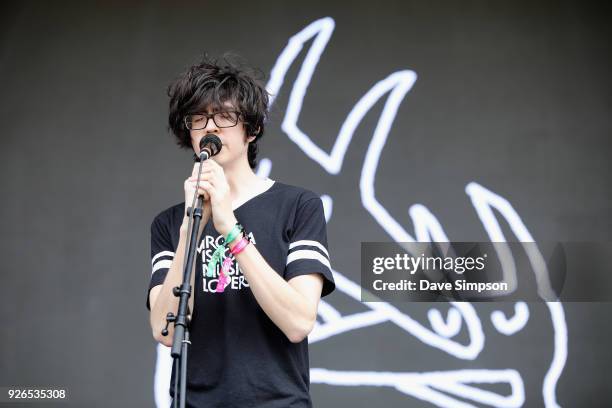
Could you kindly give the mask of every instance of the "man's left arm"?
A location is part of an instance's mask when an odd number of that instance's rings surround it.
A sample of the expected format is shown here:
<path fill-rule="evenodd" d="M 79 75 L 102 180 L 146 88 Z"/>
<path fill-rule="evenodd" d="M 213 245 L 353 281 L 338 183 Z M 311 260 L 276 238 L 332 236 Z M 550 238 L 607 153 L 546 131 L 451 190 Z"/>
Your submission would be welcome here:
<path fill-rule="evenodd" d="M 305 339 L 313 329 L 317 314 L 317 310 L 323 287 L 323 278 L 321 274 L 317 273 L 304 274 L 293 277 L 287 281 L 268 264 L 254 245 L 248 244 L 240 253 L 235 256 L 254 296 L 261 307 L 268 316 L 287 337 L 292 343 L 298 343 Z"/>

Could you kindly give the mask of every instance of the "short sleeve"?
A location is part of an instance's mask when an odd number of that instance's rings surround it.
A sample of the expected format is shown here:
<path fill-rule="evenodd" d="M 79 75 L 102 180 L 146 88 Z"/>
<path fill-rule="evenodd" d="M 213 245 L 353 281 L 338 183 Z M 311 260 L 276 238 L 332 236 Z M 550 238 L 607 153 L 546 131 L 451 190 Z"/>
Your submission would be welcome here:
<path fill-rule="evenodd" d="M 298 205 L 291 234 L 284 277 L 287 281 L 296 276 L 315 273 L 320 273 L 324 279 L 321 297 L 326 296 L 334 290 L 335 286 L 331 267 L 327 241 L 326 222 L 321 198 L 315 196 Z"/>
<path fill-rule="evenodd" d="M 149 296 L 150 290 L 155 286 L 163 284 L 168 271 L 171 265 L 175 255 L 175 250 L 172 242 L 168 224 L 164 222 L 161 214 L 154 219 L 151 225 L 151 277 L 148 291 L 147 292 L 146 306 L 150 311 Z"/>

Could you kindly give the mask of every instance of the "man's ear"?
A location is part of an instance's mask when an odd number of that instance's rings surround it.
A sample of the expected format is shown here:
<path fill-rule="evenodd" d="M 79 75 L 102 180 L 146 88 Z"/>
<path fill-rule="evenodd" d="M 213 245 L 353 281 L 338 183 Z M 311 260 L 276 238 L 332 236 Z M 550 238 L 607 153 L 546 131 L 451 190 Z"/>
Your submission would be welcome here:
<path fill-rule="evenodd" d="M 258 126 L 257 130 L 254 135 L 248 136 L 247 138 L 247 142 L 249 143 L 256 139 L 257 135 L 259 135 L 261 128 L 259 127 Z"/>

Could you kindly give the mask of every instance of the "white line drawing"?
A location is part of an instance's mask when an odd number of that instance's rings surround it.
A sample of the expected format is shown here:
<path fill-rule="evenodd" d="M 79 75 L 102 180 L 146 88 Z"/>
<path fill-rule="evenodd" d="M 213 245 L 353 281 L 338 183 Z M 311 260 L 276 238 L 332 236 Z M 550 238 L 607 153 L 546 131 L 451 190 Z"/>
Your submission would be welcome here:
<path fill-rule="evenodd" d="M 335 26 L 333 19 L 327 17 L 315 21 L 292 37 L 278 59 L 272 71 L 268 88 L 273 95 L 277 95 L 287 71 L 308 40 L 316 36 L 308 52 L 292 89 L 282 127 L 288 136 L 309 157 L 317 162 L 332 175 L 339 173 L 346 150 L 356 128 L 364 116 L 384 94 L 389 93 L 366 154 L 359 184 L 363 206 L 387 233 L 397 242 L 415 242 L 414 238 L 393 218 L 375 196 L 374 181 L 381 153 L 401 102 L 416 80 L 416 74 L 409 70 L 398 71 L 375 84 L 357 103 L 347 116 L 330 154 L 323 151 L 303 132 L 297 127 L 297 121 L 305 94 L 317 64 Z M 324 301 L 323 324 L 318 324 L 311 335 L 311 343 L 339 333 L 390 320 L 433 347 L 439 347 L 459 358 L 474 358 L 482 348 L 484 340 L 479 320 L 471 305 L 463 303 L 452 303 L 458 312 L 449 312 L 449 319 L 445 325 L 431 313 L 436 333 L 430 331 L 386 303 L 367 303 L 374 310 L 343 317 Z M 535 241 L 509 201 L 472 181 L 466 187 L 466 191 L 471 198 L 478 215 L 492 242 L 502 242 L 506 240 L 490 207 L 497 209 L 509 223 L 513 232 L 522 243 Z M 555 333 L 555 349 L 552 363 L 545 377 L 543 385 L 543 396 L 546 407 L 556 407 L 555 386 L 566 362 L 567 348 L 567 328 L 561 303 L 547 303 L 551 316 Z M 449 241 L 437 219 L 424 205 L 416 204 L 408 209 L 419 241 Z M 545 263 L 535 244 L 525 246 L 537 280 L 538 291 L 544 298 L 552 292 Z M 467 346 L 452 342 L 447 336 L 456 331 L 458 313 L 464 317 L 472 342 Z M 334 270 L 338 288 L 358 300 L 357 294 L 359 287 Z M 514 272 L 514 261 L 510 253 L 502 248 L 496 249 L 501 260 L 505 278 L 512 278 L 508 274 Z M 445 407 L 445 400 L 432 396 L 429 401 Z M 479 389 L 473 398 L 477 401 L 478 392 L 487 392 Z M 460 401 L 452 400 L 455 407 Z M 523 316 L 528 317 L 528 313 L 521 311 Z"/>
<path fill-rule="evenodd" d="M 339 174 L 350 141 L 361 120 L 384 95 L 388 95 L 368 148 L 361 172 L 359 185 L 363 206 L 384 231 L 397 242 L 450 242 L 449 238 L 436 217 L 424 205 L 414 204 L 407 210 L 414 227 L 415 238 L 409 234 L 378 200 L 375 194 L 375 178 L 381 153 L 401 103 L 417 79 L 416 73 L 410 70 L 396 71 L 374 85 L 353 107 L 342 125 L 331 152 L 327 153 L 314 143 L 297 125 L 306 91 L 319 60 L 335 28 L 335 22 L 330 16 L 313 22 L 291 37 L 273 67 L 267 88 L 272 95 L 271 105 L 283 85 L 286 74 L 308 40 L 314 38 L 291 90 L 288 106 L 281 127 L 287 135 L 304 153 L 332 175 Z M 390 321 L 425 344 L 458 359 L 475 360 L 486 342 L 481 320 L 470 302 L 452 302 L 445 320 L 437 308 L 428 311 L 430 329 L 387 302 L 360 302 L 361 286 L 334 269 L 337 289 L 368 308 L 365 312 L 343 315 L 327 301 L 321 299 L 318 312 L 320 320 L 309 337 L 309 343 L 316 343 L 337 335 Z M 525 402 L 524 384 L 519 372 L 512 369 L 487 369 L 423 372 L 344 371 L 324 368 L 311 368 L 311 382 L 342 386 L 385 386 L 440 407 L 474 407 L 452 396 L 496 407 L 521 407 Z M 475 182 L 466 185 L 466 191 L 491 241 L 502 243 L 496 250 L 502 262 L 504 277 L 511 278 L 515 272 L 513 258 L 505 244 L 506 240 L 492 209 L 496 209 L 508 223 L 512 231 L 521 242 L 535 241 L 509 201 Z M 567 329 L 562 303 L 547 302 L 554 332 L 554 352 L 552 361 L 543 381 L 542 394 L 546 408 L 559 407 L 554 391 L 567 359 Z M 170 402 L 167 391 L 171 372 L 169 349 L 159 345 L 155 380 L 157 406 L 167 406 Z M 516 302 L 514 317 L 508 320 L 500 310 L 491 314 L 492 323 L 499 332 L 509 336 L 521 330 L 529 320 L 529 310 L 524 302 Z M 536 245 L 524 246 L 535 274 L 540 296 L 549 295 L 551 290 L 546 265 Z M 510 386 L 511 394 L 506 396 L 468 385 L 472 383 L 502 383 Z M 270 159 L 260 161 L 258 175 L 269 176 L 273 164 Z M 465 344 L 453 339 L 465 323 L 468 340 Z M 327 222 L 331 217 L 332 197 L 323 196 Z"/>
<path fill-rule="evenodd" d="M 478 184 L 473 182 L 466 185 L 466 191 L 471 197 L 480 219 L 492 242 L 506 242 L 505 237 L 495 217 L 492 212 L 491 207 L 495 208 L 501 213 L 520 242 L 536 242 L 512 206 L 507 200 Z M 564 310 L 561 302 L 545 302 L 551 315 L 554 331 L 554 351 L 553 360 L 544 379 L 543 388 L 543 397 L 546 408 L 558 407 L 555 393 L 556 385 L 565 365 L 567 358 L 567 327 Z M 536 277 L 537 289 L 542 298 L 551 299 L 553 292 L 551 288 L 546 264 L 536 245 L 524 245 Z"/>
<path fill-rule="evenodd" d="M 352 118 L 350 114 L 342 127 L 330 154 L 320 148 L 304 133 L 297 127 L 297 120 L 299 116 L 306 91 L 321 55 L 331 36 L 335 26 L 334 20 L 328 16 L 314 22 L 290 38 L 287 45 L 280 55 L 271 71 L 270 79 L 266 87 L 271 95 L 270 104 L 271 107 L 284 81 L 287 71 L 308 40 L 315 38 L 307 54 L 292 88 L 287 109 L 281 127 L 291 140 L 307 155 L 317 162 L 331 174 L 336 174 L 340 171 L 344 157 L 354 130 L 349 124 L 357 125 Z M 359 110 L 353 115 L 359 115 Z"/>
<path fill-rule="evenodd" d="M 154 378 L 154 396 L 156 407 L 160 408 L 163 407 L 169 407 L 172 401 L 169 392 L 171 380 L 171 373 L 173 361 L 170 353 L 171 349 L 159 343 L 156 345 L 157 357 Z"/>
<path fill-rule="evenodd" d="M 524 302 L 516 302 L 514 306 L 515 312 L 514 316 L 511 318 L 507 318 L 502 311 L 498 310 L 491 313 L 491 320 L 496 330 L 508 336 L 512 335 L 524 328 L 529 318 L 529 310 L 527 304 Z"/>
<path fill-rule="evenodd" d="M 268 178 L 270 174 L 271 170 L 272 164 L 271 160 L 267 158 L 264 158 L 259 161 L 256 171 L 256 175 L 261 178 Z"/>
<path fill-rule="evenodd" d="M 447 338 L 451 338 L 458 334 L 461 328 L 461 316 L 455 308 L 448 309 L 446 320 L 442 316 L 442 315 L 438 309 L 430 309 L 428 312 L 428 318 L 434 331 L 440 335 Z"/>
<path fill-rule="evenodd" d="M 486 404 L 497 407 L 520 407 L 524 402 L 524 389 L 521 377 L 515 370 L 463 370 L 443 372 L 411 373 L 348 371 L 336 371 L 319 368 L 312 368 L 311 373 L 311 381 L 332 385 L 345 386 L 355 386 L 360 385 L 393 387 L 400 391 L 425 401 L 432 402 L 441 407 L 464 408 L 473 408 L 474 406 L 449 397 L 435 389 L 466 399 L 470 399 L 482 404 Z M 501 396 L 495 393 L 469 386 L 470 382 L 479 383 L 507 383 L 511 388 L 511 394 L 507 396 Z"/>
<path fill-rule="evenodd" d="M 323 194 L 325 195 L 320 196 L 323 204 L 325 217 L 327 224 L 330 220 L 333 212 L 333 199 L 328 195 Z"/>
<path fill-rule="evenodd" d="M 439 334 L 422 325 L 418 322 L 389 303 L 383 302 L 361 302 L 361 287 L 337 271 L 333 270 L 336 287 L 350 297 L 372 309 L 371 311 L 357 313 L 321 324 L 309 336 L 309 343 L 314 343 L 338 334 L 380 323 L 390 321 L 428 345 L 439 349 L 457 358 L 469 360 L 475 359 L 481 351 L 484 345 L 484 336 L 480 321 L 472 305 L 466 302 L 450 302 L 465 321 L 470 341 L 467 345 L 462 344 Z M 334 308 L 322 299 L 319 303 L 326 303 L 325 308 L 329 311 Z M 336 316 L 341 315 L 336 311 Z"/>

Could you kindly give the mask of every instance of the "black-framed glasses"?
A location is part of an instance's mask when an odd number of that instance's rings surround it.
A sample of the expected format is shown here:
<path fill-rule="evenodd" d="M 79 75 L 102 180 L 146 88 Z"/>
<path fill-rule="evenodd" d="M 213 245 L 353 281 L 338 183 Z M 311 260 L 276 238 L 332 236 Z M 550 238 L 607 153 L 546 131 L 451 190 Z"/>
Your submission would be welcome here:
<path fill-rule="evenodd" d="M 237 125 L 240 117 L 240 112 L 236 111 L 223 111 L 210 114 L 200 113 L 186 115 L 184 119 L 185 126 L 190 130 L 198 130 L 203 129 L 208 125 L 208 120 L 212 118 L 216 126 L 220 128 L 229 128 Z"/>

